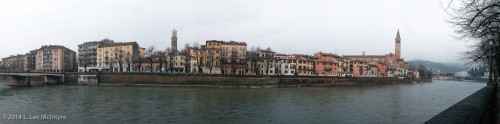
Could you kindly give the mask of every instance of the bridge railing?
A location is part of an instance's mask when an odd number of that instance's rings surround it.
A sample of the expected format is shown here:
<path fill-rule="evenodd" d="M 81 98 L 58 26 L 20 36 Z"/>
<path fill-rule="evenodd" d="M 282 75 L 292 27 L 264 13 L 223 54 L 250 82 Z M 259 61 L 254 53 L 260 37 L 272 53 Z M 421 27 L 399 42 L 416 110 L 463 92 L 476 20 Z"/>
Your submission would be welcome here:
<path fill-rule="evenodd" d="M 456 123 L 465 124 L 476 124 L 493 123 L 496 118 L 496 112 L 493 110 L 496 106 L 496 90 L 497 84 L 495 83 L 494 85 L 490 85 L 486 86 L 478 91 L 465 98 L 447 109 L 443 111 L 429 120 L 424 123 L 429 124 L 458 124 Z"/>
<path fill-rule="evenodd" d="M 51 72 L 37 71 L 14 71 L 4 70 L 0 70 L 0 73 L 40 73 L 55 74 L 62 74 L 67 72 Z"/>

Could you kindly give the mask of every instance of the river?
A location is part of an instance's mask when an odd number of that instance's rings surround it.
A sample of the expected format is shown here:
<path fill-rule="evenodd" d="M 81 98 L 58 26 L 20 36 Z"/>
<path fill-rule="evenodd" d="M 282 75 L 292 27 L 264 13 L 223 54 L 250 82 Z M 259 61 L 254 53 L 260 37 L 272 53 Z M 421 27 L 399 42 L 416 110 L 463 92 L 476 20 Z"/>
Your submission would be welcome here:
<path fill-rule="evenodd" d="M 0 119 L 0 123 L 70 123 L 74 124 L 99 123 L 229 123 L 287 123 L 302 123 L 306 124 L 313 123 L 422 123 L 469 95 L 475 92 L 486 85 L 485 83 L 473 82 L 445 81 L 436 80 L 431 83 L 385 85 L 368 86 L 330 87 L 269 88 L 251 89 L 188 88 L 156 87 L 124 86 L 84 86 L 68 85 L 21 87 L 12 87 L 6 86 L 6 81 L 0 81 L 0 114 L 4 117 Z M 32 118 L 44 116 L 46 118 Z M 53 118 L 48 118 L 51 114 Z"/>

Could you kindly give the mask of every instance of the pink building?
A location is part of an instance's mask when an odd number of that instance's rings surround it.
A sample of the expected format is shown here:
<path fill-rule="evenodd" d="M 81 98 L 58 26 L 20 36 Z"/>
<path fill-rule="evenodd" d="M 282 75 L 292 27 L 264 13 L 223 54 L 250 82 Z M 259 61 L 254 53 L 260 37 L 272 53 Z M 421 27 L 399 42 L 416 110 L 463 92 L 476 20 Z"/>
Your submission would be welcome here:
<path fill-rule="evenodd" d="M 353 77 L 365 77 L 366 75 L 367 70 L 367 66 L 366 62 L 357 60 L 353 60 L 355 61 L 351 61 L 351 67 L 352 65 L 351 70 L 352 68 L 351 72 L 353 73 Z"/>
<path fill-rule="evenodd" d="M 76 52 L 73 51 L 63 46 L 57 45 L 46 45 L 36 50 L 36 59 L 35 67 L 36 71 L 51 72 L 69 72 L 76 71 L 77 67 L 76 60 Z"/>

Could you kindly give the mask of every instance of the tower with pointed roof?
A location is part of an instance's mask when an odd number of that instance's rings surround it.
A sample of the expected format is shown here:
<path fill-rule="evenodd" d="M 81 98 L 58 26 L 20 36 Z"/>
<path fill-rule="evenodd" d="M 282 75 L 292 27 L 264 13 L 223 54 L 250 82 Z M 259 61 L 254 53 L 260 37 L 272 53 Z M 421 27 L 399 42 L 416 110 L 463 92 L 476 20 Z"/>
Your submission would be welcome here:
<path fill-rule="evenodd" d="M 395 55 L 396 59 L 401 59 L 401 40 L 399 30 L 398 28 L 397 34 L 395 40 Z"/>
<path fill-rule="evenodd" d="M 171 48 L 172 52 L 176 52 L 177 50 L 177 32 L 174 28 L 174 30 L 172 30 L 171 45 Z"/>

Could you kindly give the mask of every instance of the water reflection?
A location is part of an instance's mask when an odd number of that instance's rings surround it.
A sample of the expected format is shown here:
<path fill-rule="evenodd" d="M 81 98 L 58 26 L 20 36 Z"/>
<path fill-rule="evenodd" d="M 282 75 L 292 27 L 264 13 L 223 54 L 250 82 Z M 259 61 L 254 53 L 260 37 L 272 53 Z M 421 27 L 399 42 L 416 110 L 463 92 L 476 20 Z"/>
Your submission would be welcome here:
<path fill-rule="evenodd" d="M 422 123 L 443 110 L 476 91 L 485 86 L 483 83 L 443 81 L 436 81 L 432 83 L 368 86 L 313 88 L 225 89 L 199 88 L 134 87 L 118 86 L 41 86 L 22 88 L 13 88 L 0 84 L 0 114 L 10 114 L 14 113 L 29 114 L 51 114 L 66 115 L 68 120 L 55 121 L 23 120 L 10 120 L 0 119 L 0 123 L 88 123 L 92 122 L 103 123 L 142 123 L 146 122 L 157 123 Z"/>

